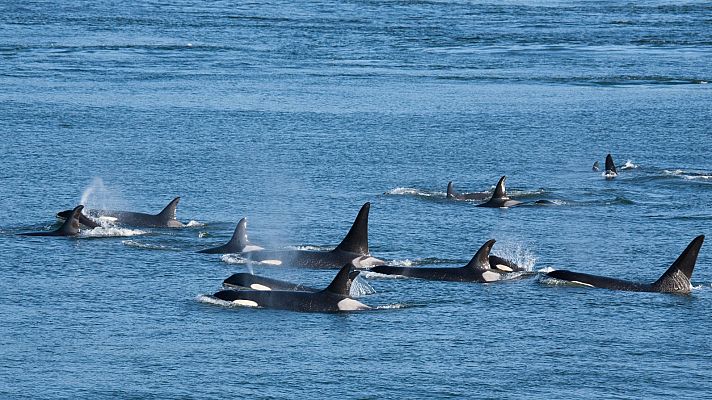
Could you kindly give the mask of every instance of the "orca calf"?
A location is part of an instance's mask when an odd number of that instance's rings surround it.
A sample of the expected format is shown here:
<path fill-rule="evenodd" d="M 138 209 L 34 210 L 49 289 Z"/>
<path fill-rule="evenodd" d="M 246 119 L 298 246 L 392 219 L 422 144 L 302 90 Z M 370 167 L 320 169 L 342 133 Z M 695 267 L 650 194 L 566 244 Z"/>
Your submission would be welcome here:
<path fill-rule="evenodd" d="M 487 202 L 477 205 L 478 207 L 501 208 L 510 207 L 522 204 L 522 202 L 510 199 L 506 193 L 505 184 L 506 176 L 502 176 L 498 182 L 494 191 L 491 197 Z"/>
<path fill-rule="evenodd" d="M 605 170 L 604 175 L 606 179 L 612 179 L 616 177 L 618 175 L 617 170 L 612 157 L 610 153 L 609 153 L 606 158 L 605 163 Z"/>
<path fill-rule="evenodd" d="M 489 253 L 496 240 L 491 239 L 482 246 L 467 265 L 457 268 L 435 267 L 400 267 L 382 265 L 374 267 L 369 271 L 389 275 L 398 275 L 429 280 L 446 281 L 473 282 L 492 282 L 500 280 L 502 276 L 505 272 L 491 267 Z"/>
<path fill-rule="evenodd" d="M 352 280 L 351 275 L 353 265 L 349 263 L 343 266 L 329 286 L 325 290 L 315 291 L 273 290 L 222 290 L 214 294 L 214 297 L 240 305 L 248 306 L 307 312 L 332 312 L 366 310 L 370 307 L 350 297 L 349 293 Z"/>
<path fill-rule="evenodd" d="M 245 288 L 255 290 L 269 290 L 296 291 L 317 292 L 321 290 L 300 284 L 269 278 L 248 273 L 237 273 L 232 275 L 223 281 L 223 287 L 228 288 Z M 353 270 L 350 274 L 349 287 L 355 278 L 359 275 L 359 271 Z"/>
<path fill-rule="evenodd" d="M 382 260 L 370 256 L 368 245 L 368 217 L 371 204 L 367 202 L 361 208 L 348 233 L 341 243 L 334 249 L 330 251 L 302 250 L 268 250 L 252 249 L 248 246 L 243 248 L 237 247 L 240 256 L 250 261 L 274 265 L 286 265 L 298 267 L 336 269 L 348 263 L 352 263 L 357 267 L 368 267 L 383 264 Z M 231 247 L 231 251 L 236 248 Z"/>
<path fill-rule="evenodd" d="M 88 210 L 87 212 L 91 217 L 98 218 L 106 217 L 114 219 L 116 224 L 133 226 L 138 227 L 167 227 L 172 228 L 183 227 L 184 225 L 176 219 L 176 209 L 181 197 L 175 197 L 159 214 L 149 214 L 136 212 L 124 211 L 98 210 Z M 69 215 L 70 211 L 63 211 L 56 214 L 60 218 L 65 218 Z"/>
<path fill-rule="evenodd" d="M 452 181 L 449 181 L 447 187 L 446 198 L 456 200 L 485 200 L 489 198 L 490 194 L 485 192 L 463 193 L 457 193 L 454 188 Z"/>
<path fill-rule="evenodd" d="M 690 281 L 699 251 L 704 241 L 704 235 L 700 235 L 694 239 L 661 277 L 656 281 L 652 283 L 643 283 L 633 282 L 612 278 L 581 273 L 574 272 L 566 270 L 557 270 L 546 273 L 548 276 L 556 279 L 568 281 L 586 286 L 616 290 L 644 292 L 653 292 L 676 293 L 685 294 L 690 293 L 692 287 Z"/>
<path fill-rule="evenodd" d="M 254 245 L 248 240 L 246 228 L 247 224 L 247 218 L 242 218 L 238 223 L 236 228 L 230 240 L 226 244 L 217 247 L 200 250 L 199 253 L 218 254 L 237 253 L 255 251 L 264 250 L 262 247 Z"/>
<path fill-rule="evenodd" d="M 79 226 L 80 224 L 78 216 L 81 212 L 83 208 L 83 205 L 79 205 L 69 212 L 69 214 L 64 222 L 61 227 L 56 230 L 47 232 L 37 232 L 21 233 L 18 235 L 27 236 L 77 236 L 80 232 Z"/>

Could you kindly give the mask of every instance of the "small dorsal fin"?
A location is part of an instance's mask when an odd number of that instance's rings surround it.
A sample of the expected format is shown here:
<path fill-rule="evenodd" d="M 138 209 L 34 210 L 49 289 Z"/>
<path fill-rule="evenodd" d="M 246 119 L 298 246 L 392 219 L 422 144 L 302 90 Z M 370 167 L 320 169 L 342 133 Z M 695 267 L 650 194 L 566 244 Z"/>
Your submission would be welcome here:
<path fill-rule="evenodd" d="M 592 167 L 592 171 L 596 172 L 600 170 L 600 166 L 599 161 L 595 161 Z"/>
<path fill-rule="evenodd" d="M 605 171 L 607 172 L 611 172 L 615 174 L 617 174 L 616 166 L 615 165 L 612 157 L 610 153 L 606 156 L 605 165 Z"/>
<path fill-rule="evenodd" d="M 352 280 L 351 277 L 351 272 L 353 268 L 353 263 L 348 263 L 341 268 L 334 279 L 330 284 L 324 291 L 335 294 L 345 296 L 349 296 L 350 288 Z"/>
<path fill-rule="evenodd" d="M 506 192 L 505 184 L 506 178 L 506 176 L 502 176 L 498 182 L 495 189 L 493 194 L 492 199 L 504 199 L 508 198 Z"/>
<path fill-rule="evenodd" d="M 477 270 L 483 270 L 490 269 L 489 256 L 492 247 L 496 241 L 493 239 L 491 239 L 481 246 L 481 247 L 470 261 L 465 267 L 470 268 Z"/>
<path fill-rule="evenodd" d="M 446 198 L 451 199 L 449 198 L 454 198 L 456 195 L 454 191 L 454 189 L 452 181 L 449 181 L 447 187 Z"/>
<path fill-rule="evenodd" d="M 70 236 L 77 235 L 80 231 L 80 227 L 79 216 L 81 212 L 84 207 L 83 205 L 79 205 L 72 210 L 70 214 L 64 222 L 62 226 L 56 231 L 63 235 Z"/>
<path fill-rule="evenodd" d="M 180 197 L 175 197 L 158 215 L 162 220 L 167 221 L 176 219 L 176 208 L 180 200 Z"/>
<path fill-rule="evenodd" d="M 690 243 L 677 259 L 672 264 L 668 269 L 652 286 L 663 292 L 689 292 L 690 280 L 696 263 L 697 257 L 704 240 L 704 235 L 700 235 L 691 241 Z"/>
<path fill-rule="evenodd" d="M 370 202 L 366 202 L 361 208 L 348 233 L 341 243 L 335 248 L 338 250 L 350 252 L 365 255 L 369 253 L 368 242 L 368 219 L 370 206 Z"/>

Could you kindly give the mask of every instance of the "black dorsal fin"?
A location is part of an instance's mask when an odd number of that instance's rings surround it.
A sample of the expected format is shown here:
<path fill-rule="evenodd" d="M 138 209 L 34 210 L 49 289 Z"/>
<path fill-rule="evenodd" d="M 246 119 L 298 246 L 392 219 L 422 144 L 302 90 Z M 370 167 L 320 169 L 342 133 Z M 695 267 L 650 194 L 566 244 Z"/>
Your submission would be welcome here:
<path fill-rule="evenodd" d="M 341 268 L 334 279 L 330 284 L 324 291 L 334 294 L 345 296 L 349 296 L 351 283 L 352 281 L 351 276 L 351 272 L 353 268 L 353 263 L 348 263 Z"/>
<path fill-rule="evenodd" d="M 600 165 L 599 161 L 595 161 L 592 167 L 592 171 L 596 172 L 600 170 Z"/>
<path fill-rule="evenodd" d="M 617 174 L 616 166 L 615 165 L 612 157 L 610 153 L 606 156 L 605 165 L 605 171 L 607 172 L 609 171 L 614 173 Z"/>
<path fill-rule="evenodd" d="M 370 202 L 366 202 L 361 208 L 351 228 L 346 236 L 340 244 L 335 248 L 338 250 L 350 252 L 365 255 L 369 254 L 368 241 L 368 218 L 370 206 Z"/>
<path fill-rule="evenodd" d="M 454 189 L 452 181 L 449 181 L 447 187 L 446 198 L 454 198 L 456 195 L 454 191 Z"/>
<path fill-rule="evenodd" d="M 492 199 L 507 199 L 506 189 L 505 186 L 506 176 L 502 176 L 498 182 L 495 189 L 493 194 Z"/>
<path fill-rule="evenodd" d="M 238 223 L 230 241 L 225 245 L 227 249 L 231 252 L 241 252 L 250 244 L 247 235 L 247 218 L 243 217 Z"/>
<path fill-rule="evenodd" d="M 691 241 L 686 248 L 667 270 L 653 285 L 657 290 L 665 292 L 689 292 L 690 286 L 690 280 L 696 263 L 697 257 L 704 240 L 704 235 L 700 235 Z"/>
<path fill-rule="evenodd" d="M 496 241 L 493 239 L 491 239 L 481 246 L 481 247 L 470 261 L 465 267 L 470 268 L 477 270 L 483 270 L 490 269 L 489 256 L 492 247 Z"/>
<path fill-rule="evenodd" d="M 77 235 L 80 231 L 79 225 L 80 227 L 79 216 L 84 206 L 80 205 L 73 209 L 68 217 L 64 222 L 62 226 L 57 230 L 57 233 L 61 233 L 62 235 L 71 236 Z"/>
<path fill-rule="evenodd" d="M 180 197 L 175 197 L 158 215 L 163 221 L 176 220 L 176 209 L 178 204 L 180 200 Z"/>

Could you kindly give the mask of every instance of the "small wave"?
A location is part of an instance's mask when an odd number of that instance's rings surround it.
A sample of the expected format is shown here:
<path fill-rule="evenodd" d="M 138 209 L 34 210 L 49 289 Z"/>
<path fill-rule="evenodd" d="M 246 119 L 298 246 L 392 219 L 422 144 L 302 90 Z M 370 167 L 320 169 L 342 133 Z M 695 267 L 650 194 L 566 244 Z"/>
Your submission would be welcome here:
<path fill-rule="evenodd" d="M 303 245 L 299 246 L 289 246 L 287 247 L 288 249 L 304 251 L 329 251 L 333 250 L 333 247 L 329 247 L 310 245 Z"/>
<path fill-rule="evenodd" d="M 627 170 L 640 168 L 639 167 L 638 165 L 633 163 L 631 160 L 627 160 L 625 164 L 619 168 L 622 170 Z"/>
<path fill-rule="evenodd" d="M 670 176 L 679 177 L 686 180 L 712 180 L 712 173 L 701 171 L 686 171 L 679 169 L 674 170 L 662 170 L 663 175 Z"/>
<path fill-rule="evenodd" d="M 222 261 L 228 264 L 247 264 L 250 262 L 249 261 L 237 255 L 233 254 L 225 254 L 220 257 Z"/>
<path fill-rule="evenodd" d="M 93 238 L 98 237 L 128 237 L 133 236 L 142 235 L 146 233 L 145 231 L 133 229 L 113 227 L 114 226 L 100 226 L 90 230 L 82 230 L 80 234 L 83 237 Z"/>
<path fill-rule="evenodd" d="M 163 245 L 155 244 L 144 243 L 134 240 L 125 240 L 121 243 L 129 247 L 151 250 L 163 250 L 176 251 L 180 251 L 180 249 Z"/>
<path fill-rule="evenodd" d="M 544 267 L 536 271 L 536 272 L 544 274 L 554 271 L 555 269 L 549 266 L 550 267 Z"/>
<path fill-rule="evenodd" d="M 360 275 L 368 279 L 408 279 L 407 277 L 400 275 L 395 275 L 383 274 L 370 271 L 363 271 Z"/>
<path fill-rule="evenodd" d="M 207 225 L 205 223 L 193 220 L 191 220 L 184 226 L 189 227 L 202 227 Z"/>
<path fill-rule="evenodd" d="M 380 310 L 399 309 L 407 308 L 411 307 L 411 306 L 404 304 L 396 303 L 396 304 L 385 305 L 377 306 L 372 309 L 376 310 Z"/>
<path fill-rule="evenodd" d="M 442 192 L 425 192 L 415 188 L 398 187 L 385 192 L 383 193 L 386 195 L 405 195 L 427 197 L 446 197 L 446 193 Z"/>

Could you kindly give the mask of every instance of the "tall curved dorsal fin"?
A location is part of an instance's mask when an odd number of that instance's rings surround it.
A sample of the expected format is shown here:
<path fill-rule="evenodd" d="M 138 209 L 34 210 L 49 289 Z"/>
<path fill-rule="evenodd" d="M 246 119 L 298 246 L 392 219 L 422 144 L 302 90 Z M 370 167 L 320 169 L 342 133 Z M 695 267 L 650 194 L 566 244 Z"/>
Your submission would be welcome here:
<path fill-rule="evenodd" d="M 243 217 L 238 223 L 234 232 L 229 242 L 225 245 L 226 249 L 232 252 L 242 252 L 250 243 L 247 236 L 247 218 Z"/>
<path fill-rule="evenodd" d="M 449 181 L 447 187 L 446 198 L 453 198 L 457 195 L 456 194 L 454 191 L 454 187 L 452 181 Z"/>
<path fill-rule="evenodd" d="M 158 215 L 163 221 L 176 220 L 176 209 L 178 204 L 180 200 L 180 197 L 175 197 Z"/>
<path fill-rule="evenodd" d="M 691 241 L 684 251 L 680 255 L 672 264 L 668 269 L 653 285 L 657 290 L 665 292 L 689 292 L 690 280 L 696 263 L 697 257 L 704 240 L 704 235 L 700 235 Z"/>
<path fill-rule="evenodd" d="M 342 267 L 328 287 L 323 291 L 335 294 L 345 296 L 349 296 L 351 283 L 352 282 L 351 273 L 353 267 L 353 263 L 348 263 Z"/>
<path fill-rule="evenodd" d="M 370 202 L 366 202 L 361 208 L 349 231 L 346 236 L 336 248 L 338 250 L 350 252 L 364 255 L 369 254 L 368 241 L 368 219 L 370 207 Z"/>
<path fill-rule="evenodd" d="M 79 224 L 80 226 L 79 217 L 84 206 L 80 205 L 73 209 L 68 217 L 60 228 L 56 232 L 60 234 L 68 236 L 72 236 L 77 235 L 80 231 Z"/>
<path fill-rule="evenodd" d="M 498 182 L 495 189 L 493 194 L 492 199 L 507 199 L 506 189 L 505 186 L 506 176 L 502 176 Z"/>
<path fill-rule="evenodd" d="M 489 255 L 492 247 L 496 241 L 495 239 L 491 239 L 481 246 L 481 247 L 470 261 L 465 267 L 470 268 L 477 270 L 482 270 L 491 269 L 489 261 Z"/>
<path fill-rule="evenodd" d="M 606 156 L 605 165 L 605 171 L 607 172 L 609 171 L 614 173 L 617 174 L 617 171 L 612 157 L 610 153 Z"/>

